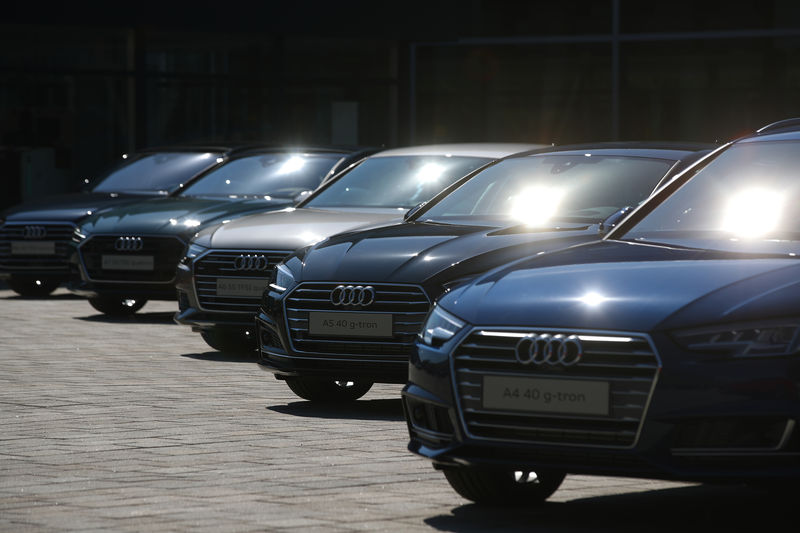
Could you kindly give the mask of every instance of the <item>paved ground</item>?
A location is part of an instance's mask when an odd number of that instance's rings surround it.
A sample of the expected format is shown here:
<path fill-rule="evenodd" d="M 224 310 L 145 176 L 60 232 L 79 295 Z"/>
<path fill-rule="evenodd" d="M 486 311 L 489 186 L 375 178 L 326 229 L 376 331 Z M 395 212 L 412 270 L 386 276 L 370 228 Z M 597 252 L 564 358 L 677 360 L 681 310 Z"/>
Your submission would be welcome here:
<path fill-rule="evenodd" d="M 347 410 L 313 406 L 298 399 L 248 358 L 229 358 L 208 349 L 198 335 L 171 322 L 173 303 L 151 302 L 134 319 L 112 320 L 99 315 L 84 301 L 60 290 L 50 299 L 26 300 L 0 289 L 0 531 L 214 531 L 570 531 L 735 530 L 747 525 L 765 526 L 795 517 L 765 492 L 739 487 L 716 487 L 625 479 L 572 476 L 543 508 L 524 511 L 479 508 L 459 498 L 427 462 L 406 452 L 407 437 L 399 402 L 399 386 L 379 386 Z"/>

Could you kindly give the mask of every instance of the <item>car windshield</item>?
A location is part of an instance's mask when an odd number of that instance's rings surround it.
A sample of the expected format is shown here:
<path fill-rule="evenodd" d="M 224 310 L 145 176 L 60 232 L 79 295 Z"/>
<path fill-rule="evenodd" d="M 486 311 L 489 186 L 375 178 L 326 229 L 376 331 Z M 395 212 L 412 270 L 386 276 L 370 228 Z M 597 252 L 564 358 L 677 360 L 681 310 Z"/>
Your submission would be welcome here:
<path fill-rule="evenodd" d="M 728 251 L 767 253 L 800 253 L 800 181 L 795 173 L 800 169 L 800 141 L 765 141 L 740 142 L 727 149 L 653 209 L 624 235 L 625 239 Z"/>
<path fill-rule="evenodd" d="M 671 160 L 635 157 L 586 154 L 539 154 L 503 160 L 479 173 L 421 214 L 420 220 L 456 224 L 468 224 L 548 226 L 559 222 L 596 223 L 625 206 L 634 206 L 646 199 L 675 162 Z"/>
<path fill-rule="evenodd" d="M 421 202 L 426 201 L 450 184 L 492 160 L 488 158 L 460 156 L 407 155 L 409 156 L 383 156 L 368 158 L 309 199 L 302 207 L 328 208 L 343 207 L 377 207 L 410 208 Z"/>
<path fill-rule="evenodd" d="M 265 196 L 285 198 L 291 198 L 304 191 L 314 190 L 343 156 L 338 153 L 314 154 L 282 153 L 268 153 L 255 155 L 234 159 L 215 169 L 191 184 L 182 191 L 181 196 Z"/>
<path fill-rule="evenodd" d="M 169 192 L 198 174 L 216 164 L 216 160 L 223 154 L 206 152 L 165 152 L 159 153 L 133 155 L 127 158 L 123 164 L 112 171 L 99 183 L 91 189 L 95 192 L 109 193 L 114 192 Z"/>

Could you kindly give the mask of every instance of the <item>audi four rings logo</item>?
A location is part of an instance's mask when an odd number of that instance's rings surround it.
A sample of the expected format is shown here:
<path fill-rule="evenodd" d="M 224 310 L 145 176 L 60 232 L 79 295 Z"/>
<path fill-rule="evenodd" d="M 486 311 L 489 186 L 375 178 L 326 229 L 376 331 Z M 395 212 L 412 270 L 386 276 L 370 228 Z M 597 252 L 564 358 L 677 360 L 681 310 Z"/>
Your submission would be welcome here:
<path fill-rule="evenodd" d="M 234 269 L 241 271 L 263 271 L 267 270 L 269 266 L 269 262 L 266 256 L 262 255 L 249 255 L 242 254 L 235 258 L 234 263 Z"/>
<path fill-rule="evenodd" d="M 583 355 L 582 344 L 576 335 L 529 334 L 519 340 L 516 346 L 515 355 L 518 362 L 525 365 L 529 364 L 540 365 L 557 365 L 570 366 L 579 362 Z"/>
<path fill-rule="evenodd" d="M 43 239 L 46 235 L 46 228 L 43 226 L 26 225 L 23 229 L 23 239 Z"/>
<path fill-rule="evenodd" d="M 339 285 L 332 290 L 330 297 L 331 303 L 335 306 L 345 306 L 349 305 L 365 307 L 371 305 L 375 300 L 375 289 L 371 286 L 367 286 Z"/>
<path fill-rule="evenodd" d="M 114 244 L 114 249 L 117 251 L 124 251 L 128 252 L 141 251 L 143 248 L 143 241 L 141 237 L 131 237 L 125 236 L 117 238 Z"/>

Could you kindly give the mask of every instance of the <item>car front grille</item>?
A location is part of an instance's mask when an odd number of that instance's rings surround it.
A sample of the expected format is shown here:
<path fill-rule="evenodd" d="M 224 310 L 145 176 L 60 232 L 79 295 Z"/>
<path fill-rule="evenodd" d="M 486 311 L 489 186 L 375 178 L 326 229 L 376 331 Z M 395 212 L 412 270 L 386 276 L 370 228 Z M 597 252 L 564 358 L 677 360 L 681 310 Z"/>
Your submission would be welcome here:
<path fill-rule="evenodd" d="M 240 281 L 249 285 L 263 285 L 262 290 L 266 288 L 271 270 L 292 251 L 234 250 L 211 250 L 194 262 L 194 285 L 200 307 L 205 310 L 212 311 L 244 313 L 256 315 L 261 299 L 261 293 L 246 294 L 233 292 L 228 294 L 222 289 L 221 280 L 231 282 Z"/>
<path fill-rule="evenodd" d="M 177 265 L 183 254 L 185 243 L 176 236 L 141 236 L 141 248 L 134 251 L 119 250 L 114 246 L 118 239 L 127 237 L 123 236 L 94 235 L 88 238 L 80 247 L 80 256 L 89 278 L 94 281 L 149 283 L 166 283 L 174 280 Z M 119 266 L 113 269 L 104 268 L 103 257 L 116 257 L 121 261 L 129 261 L 141 265 L 144 258 L 153 265 L 149 268 L 126 268 Z M 125 264 L 118 261 L 118 265 Z"/>
<path fill-rule="evenodd" d="M 67 270 L 68 264 L 69 244 L 72 238 L 75 226 L 71 224 L 25 223 L 23 224 L 7 224 L 0 227 L 0 266 L 9 270 Z"/>
<path fill-rule="evenodd" d="M 476 438 L 513 442 L 527 442 L 612 447 L 630 447 L 634 445 L 661 365 L 648 337 L 635 334 L 539 330 L 477 330 L 470 333 L 457 347 L 453 355 L 454 378 L 464 424 L 469 434 Z M 487 408 L 483 406 L 484 380 L 488 376 L 502 384 L 504 379 L 531 378 L 557 384 L 559 379 L 573 382 L 608 383 L 608 414 L 582 414 L 546 412 L 538 407 L 527 411 L 493 407 Z M 583 356 L 578 363 L 570 366 L 522 364 L 517 358 L 516 347 L 521 338 L 532 333 L 569 336 L 577 335 L 582 345 Z"/>
<path fill-rule="evenodd" d="M 430 301 L 425 293 L 419 286 L 411 285 L 370 283 L 361 285 L 375 288 L 374 303 L 365 308 L 350 306 L 335 306 L 330 299 L 332 291 L 339 285 L 359 285 L 355 283 L 308 283 L 299 284 L 285 299 L 285 312 L 290 337 L 294 351 L 341 359 L 363 360 L 368 359 L 379 359 L 385 361 L 403 361 L 408 359 L 416 336 L 421 328 L 430 306 Z M 314 311 L 339 313 L 346 312 L 392 314 L 392 336 L 380 339 L 357 337 L 310 336 L 309 331 L 309 313 Z"/>

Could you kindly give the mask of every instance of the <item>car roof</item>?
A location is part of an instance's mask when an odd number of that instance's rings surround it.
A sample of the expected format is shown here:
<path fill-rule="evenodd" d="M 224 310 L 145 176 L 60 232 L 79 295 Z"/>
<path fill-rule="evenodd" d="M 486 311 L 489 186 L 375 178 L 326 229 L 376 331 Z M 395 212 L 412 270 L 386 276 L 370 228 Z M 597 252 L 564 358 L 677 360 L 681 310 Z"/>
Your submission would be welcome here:
<path fill-rule="evenodd" d="M 240 148 L 231 153 L 231 157 L 242 157 L 265 153 L 292 153 L 315 154 L 337 154 L 342 155 L 361 154 L 365 156 L 379 151 L 379 148 L 361 146 L 357 147 L 353 146 L 306 146 L 284 145 L 267 145 L 255 146 L 251 145 Z"/>
<path fill-rule="evenodd" d="M 539 154 L 561 153 L 565 155 L 582 155 L 589 151 L 597 155 L 623 155 L 645 157 L 664 157 L 679 158 L 691 153 L 712 150 L 720 145 L 712 143 L 665 141 L 603 141 L 605 142 L 585 143 L 555 146 L 509 155 L 508 158 L 521 157 Z"/>
<path fill-rule="evenodd" d="M 515 153 L 544 147 L 544 144 L 524 143 L 449 143 L 447 144 L 437 144 L 410 146 L 386 149 L 372 155 L 372 157 L 408 156 L 443 155 L 500 158 Z"/>
<path fill-rule="evenodd" d="M 779 141 L 800 140 L 800 130 L 779 130 L 765 133 L 759 133 L 755 135 L 746 137 L 738 140 L 737 143 L 745 143 L 769 141 Z"/>
<path fill-rule="evenodd" d="M 366 146 L 351 146 L 339 145 L 321 146 L 313 145 L 309 146 L 303 145 L 284 145 L 272 143 L 263 143 L 243 141 L 216 144 L 198 143 L 185 143 L 146 147 L 132 152 L 137 153 L 186 152 L 212 152 L 225 153 L 232 156 L 249 155 L 256 153 L 299 152 L 304 153 L 333 153 L 346 155 L 356 153 L 370 154 L 379 151 L 379 148 Z"/>

